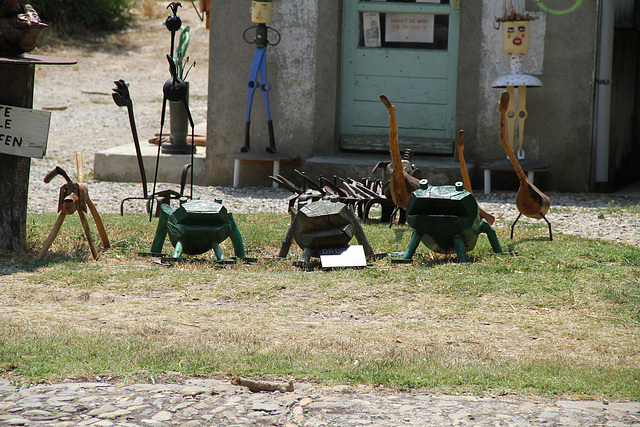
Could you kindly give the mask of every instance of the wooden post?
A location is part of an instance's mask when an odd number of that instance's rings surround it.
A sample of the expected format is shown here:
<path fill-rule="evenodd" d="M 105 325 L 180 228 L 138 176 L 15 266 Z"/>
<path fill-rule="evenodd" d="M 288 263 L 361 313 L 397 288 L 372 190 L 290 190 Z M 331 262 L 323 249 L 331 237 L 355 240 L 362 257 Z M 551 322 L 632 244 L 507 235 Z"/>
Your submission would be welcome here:
<path fill-rule="evenodd" d="M 29 179 L 31 158 L 0 153 L 0 216 L 0 250 L 19 251 L 23 249 L 26 236 L 26 221 Z M 0 58 L 0 104 L 25 108 L 32 108 L 35 70 L 36 65 L 73 64 L 77 61 L 59 58 L 25 54 L 15 58 Z"/>
<path fill-rule="evenodd" d="M 26 236 L 26 220 L 29 178 L 30 170 L 30 158 L 10 155 L 0 153 L 0 194 L 2 198 L 0 205 L 0 250 L 19 251 L 23 249 Z M 26 108 L 32 108 L 35 70 L 35 64 L 0 63 L 0 104 Z"/>

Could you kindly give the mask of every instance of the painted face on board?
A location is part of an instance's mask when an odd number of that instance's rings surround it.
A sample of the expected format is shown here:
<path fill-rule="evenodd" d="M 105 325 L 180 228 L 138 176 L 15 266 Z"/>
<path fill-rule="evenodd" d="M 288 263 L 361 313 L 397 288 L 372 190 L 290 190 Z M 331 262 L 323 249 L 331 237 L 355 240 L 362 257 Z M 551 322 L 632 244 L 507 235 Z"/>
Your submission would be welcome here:
<path fill-rule="evenodd" d="M 267 24 L 271 22 L 273 11 L 273 6 L 271 0 L 267 1 L 252 1 L 252 5 L 250 9 L 251 14 L 252 18 L 252 22 L 257 23 L 262 23 Z"/>
<path fill-rule="evenodd" d="M 503 47 L 503 51 L 508 54 L 526 54 L 528 51 L 530 46 L 529 39 L 530 34 L 529 27 L 529 21 L 507 21 L 502 23 Z"/>

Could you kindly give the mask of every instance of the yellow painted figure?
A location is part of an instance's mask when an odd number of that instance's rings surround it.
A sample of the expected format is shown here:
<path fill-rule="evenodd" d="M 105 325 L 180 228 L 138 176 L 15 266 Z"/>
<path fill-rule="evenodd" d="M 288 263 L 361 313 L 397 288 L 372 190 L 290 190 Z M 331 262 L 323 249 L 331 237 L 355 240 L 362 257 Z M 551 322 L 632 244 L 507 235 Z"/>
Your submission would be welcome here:
<path fill-rule="evenodd" d="M 250 9 L 252 22 L 257 23 L 267 24 L 271 22 L 273 13 L 273 5 L 271 1 L 253 1 Z"/>
<path fill-rule="evenodd" d="M 524 125 L 527 117 L 526 102 L 526 93 L 527 87 L 541 86 L 541 81 L 534 76 L 527 74 L 523 71 L 523 61 L 529 50 L 530 44 L 530 33 L 529 28 L 530 20 L 535 19 L 535 16 L 524 14 L 513 14 L 507 17 L 497 19 L 502 25 L 502 49 L 511 58 L 508 71 L 493 82 L 492 86 L 498 88 L 506 88 L 512 101 L 509 105 L 507 113 L 507 122 L 509 143 L 514 149 L 514 135 L 516 116 L 518 120 L 518 144 L 517 157 L 522 160 L 525 156 L 523 147 L 524 131 Z M 516 88 L 518 92 L 517 103 L 513 102 Z M 507 18 L 515 18 L 510 20 Z"/>

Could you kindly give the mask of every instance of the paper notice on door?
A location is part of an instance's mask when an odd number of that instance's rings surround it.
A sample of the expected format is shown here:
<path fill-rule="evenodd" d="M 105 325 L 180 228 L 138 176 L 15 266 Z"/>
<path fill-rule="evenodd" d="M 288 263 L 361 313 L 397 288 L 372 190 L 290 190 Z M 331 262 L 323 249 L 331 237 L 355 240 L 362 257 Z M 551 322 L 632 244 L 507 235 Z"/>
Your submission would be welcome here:
<path fill-rule="evenodd" d="M 434 14 L 415 14 L 393 13 L 386 13 L 386 25 L 385 38 L 386 42 L 427 43 L 433 43 L 434 37 Z"/>
<path fill-rule="evenodd" d="M 380 17 L 379 13 L 363 13 L 364 41 L 365 47 L 381 47 Z"/>

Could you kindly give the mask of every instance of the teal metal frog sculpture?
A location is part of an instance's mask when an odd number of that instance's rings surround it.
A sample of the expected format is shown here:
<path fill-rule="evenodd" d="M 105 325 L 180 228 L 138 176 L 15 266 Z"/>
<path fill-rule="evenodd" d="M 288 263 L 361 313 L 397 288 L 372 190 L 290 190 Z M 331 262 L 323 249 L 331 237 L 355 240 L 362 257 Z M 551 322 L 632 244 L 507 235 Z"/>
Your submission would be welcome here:
<path fill-rule="evenodd" d="M 151 250 L 151 254 L 157 256 L 161 255 L 163 245 L 167 234 L 174 248 L 173 259 L 178 260 L 183 254 L 192 255 L 199 255 L 213 249 L 217 260 L 221 261 L 226 260 L 219 244 L 228 238 L 232 241 L 236 258 L 245 259 L 245 253 L 242 237 L 231 213 L 227 212 L 226 208 L 222 205 L 222 200 L 218 198 L 213 201 L 193 200 L 187 201 L 183 197 L 180 201 L 180 207 L 174 210 L 167 204 L 161 205 L 161 213 Z"/>
<path fill-rule="evenodd" d="M 423 178 L 420 182 L 420 188 L 412 193 L 407 205 L 407 221 L 414 230 L 411 240 L 401 259 L 407 261 L 411 260 L 418 246 L 422 242 L 434 252 L 446 254 L 456 253 L 459 262 L 468 262 L 467 252 L 474 250 L 479 234 L 486 233 L 494 253 L 503 253 L 495 232 L 485 220 L 480 218 L 477 202 L 472 194 L 465 190 L 462 182 L 458 182 L 454 185 L 442 186 L 429 186 L 427 180 Z"/>

